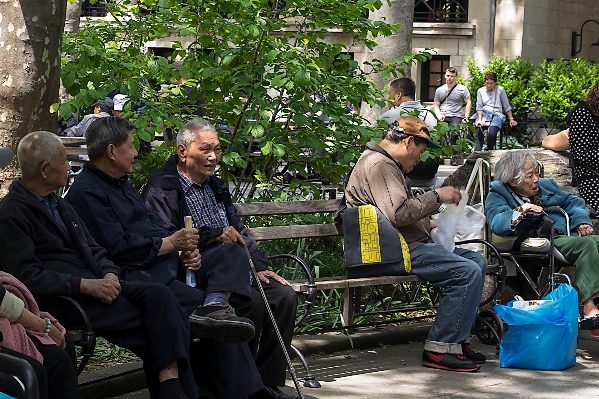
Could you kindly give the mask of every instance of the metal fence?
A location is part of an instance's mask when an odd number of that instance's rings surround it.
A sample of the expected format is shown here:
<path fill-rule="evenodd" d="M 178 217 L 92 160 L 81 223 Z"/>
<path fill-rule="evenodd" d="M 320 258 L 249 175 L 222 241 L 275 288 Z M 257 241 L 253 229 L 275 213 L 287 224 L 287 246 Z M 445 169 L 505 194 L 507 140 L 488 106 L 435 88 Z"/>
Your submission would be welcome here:
<path fill-rule="evenodd" d="M 461 23 L 468 22 L 468 0 L 415 0 L 414 13 L 414 22 L 456 22 Z"/>

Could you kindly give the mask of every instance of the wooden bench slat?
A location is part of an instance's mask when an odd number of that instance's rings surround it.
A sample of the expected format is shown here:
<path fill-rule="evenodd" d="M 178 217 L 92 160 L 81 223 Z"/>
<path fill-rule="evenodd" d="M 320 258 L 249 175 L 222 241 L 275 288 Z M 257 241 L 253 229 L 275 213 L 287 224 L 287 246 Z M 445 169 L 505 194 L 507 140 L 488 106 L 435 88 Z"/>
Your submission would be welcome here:
<path fill-rule="evenodd" d="M 338 229 L 337 225 L 330 223 L 332 224 L 308 225 L 274 226 L 270 227 L 263 227 L 249 228 L 248 232 L 256 241 L 275 240 L 303 238 L 309 238 L 322 237 L 337 236 L 341 235 L 340 228 Z"/>
<path fill-rule="evenodd" d="M 238 214 L 240 217 L 251 216 L 263 216 L 278 215 L 301 214 L 324 213 L 336 212 L 340 201 L 341 200 L 336 199 L 332 200 L 318 200 L 279 202 L 266 202 L 238 203 L 234 204 Z"/>

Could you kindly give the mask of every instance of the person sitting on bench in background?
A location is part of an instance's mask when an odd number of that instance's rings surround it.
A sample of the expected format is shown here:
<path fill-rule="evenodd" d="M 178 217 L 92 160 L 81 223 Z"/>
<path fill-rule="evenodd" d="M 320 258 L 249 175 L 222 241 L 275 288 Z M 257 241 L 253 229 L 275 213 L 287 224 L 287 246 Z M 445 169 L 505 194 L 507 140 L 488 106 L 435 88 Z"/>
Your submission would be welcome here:
<path fill-rule="evenodd" d="M 59 137 L 51 132 L 34 132 L 27 135 L 19 142 L 17 155 L 22 177 L 13 181 L 7 194 L 0 203 L 0 230 L 4 233 L 0 245 L 0 264 L 3 270 L 13 275 L 25 285 L 39 302 L 41 297 L 56 295 L 70 296 L 79 303 L 90 319 L 92 328 L 96 333 L 114 344 L 130 350 L 142 359 L 152 399 L 196 399 L 198 394 L 189 363 L 190 320 L 170 290 L 163 285 L 150 283 L 128 283 L 119 281 L 119 268 L 106 258 L 106 251 L 93 240 L 83 222 L 68 203 L 53 192 L 64 186 L 70 169 L 67 152 Z M 81 317 L 74 309 L 66 310 L 63 304 L 45 300 L 39 305 L 49 311 L 67 328 L 81 328 Z"/>
<path fill-rule="evenodd" d="M 460 192 L 454 187 L 443 187 L 428 191 L 417 197 L 412 196 L 409 181 L 404 175 L 412 169 L 428 146 L 439 147 L 430 140 L 429 130 L 423 121 L 413 116 L 403 116 L 390 125 L 379 145 L 371 140 L 351 173 L 345 191 L 345 197 L 348 208 L 364 205 L 373 205 L 379 209 L 404 238 L 408 246 L 411 263 L 411 272 L 444 289 L 434 322 L 426 340 L 422 357 L 423 366 L 454 371 L 477 371 L 486 359 L 484 355 L 469 349 L 469 333 L 474 322 L 482 294 L 486 270 L 486 261 L 479 253 L 456 247 L 453 253 L 432 242 L 430 234 L 430 216 L 437 213 L 441 203 L 458 204 L 461 198 Z"/>

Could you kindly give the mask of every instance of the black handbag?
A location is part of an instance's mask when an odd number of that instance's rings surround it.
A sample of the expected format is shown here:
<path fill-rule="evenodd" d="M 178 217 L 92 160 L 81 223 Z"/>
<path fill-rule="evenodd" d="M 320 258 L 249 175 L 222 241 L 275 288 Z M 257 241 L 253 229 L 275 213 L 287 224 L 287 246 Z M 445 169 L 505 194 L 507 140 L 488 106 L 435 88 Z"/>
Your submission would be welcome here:
<path fill-rule="evenodd" d="M 341 215 L 343 223 L 344 243 L 344 259 L 346 266 L 346 273 L 349 278 L 374 277 L 392 275 L 405 275 L 411 272 L 410 252 L 406 241 L 379 209 L 372 205 L 363 205 L 352 208 L 346 208 Z"/>

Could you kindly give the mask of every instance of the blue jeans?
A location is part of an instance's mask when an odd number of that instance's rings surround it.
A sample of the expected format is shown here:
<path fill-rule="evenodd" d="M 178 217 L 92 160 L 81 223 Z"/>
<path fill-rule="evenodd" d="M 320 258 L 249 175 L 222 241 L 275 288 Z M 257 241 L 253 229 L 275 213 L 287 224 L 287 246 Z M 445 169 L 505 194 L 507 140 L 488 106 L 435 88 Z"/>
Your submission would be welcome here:
<path fill-rule="evenodd" d="M 435 320 L 424 346 L 424 350 L 440 353 L 462 354 L 462 342 L 467 344 L 470 330 L 474 322 L 481 299 L 486 271 L 486 260 L 478 253 L 456 247 L 453 254 L 440 245 L 432 243 L 425 243 L 411 251 L 412 273 L 416 274 L 437 286 L 444 289 Z"/>

